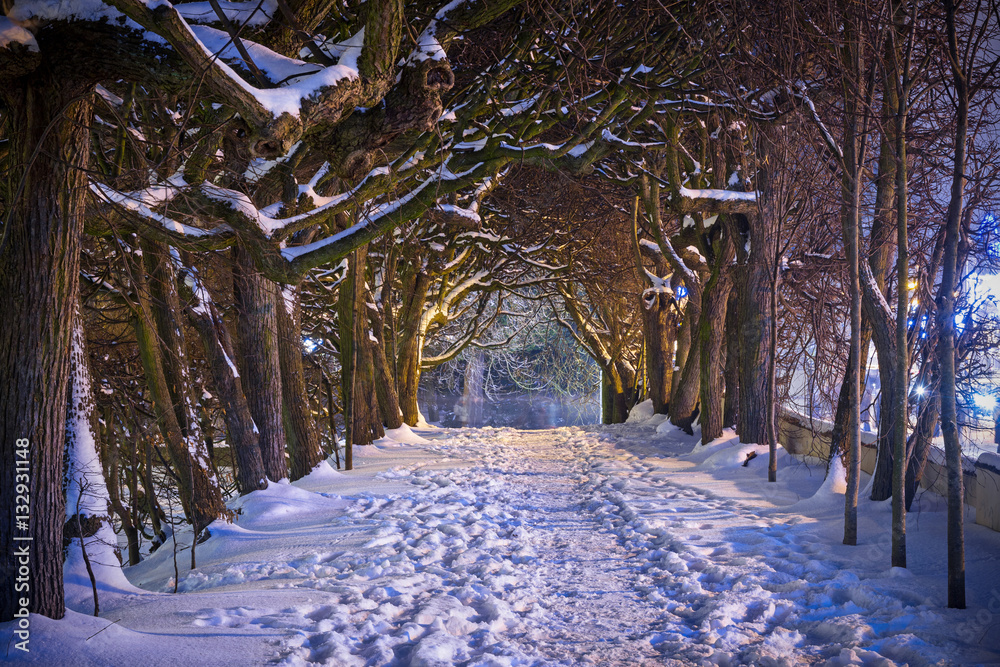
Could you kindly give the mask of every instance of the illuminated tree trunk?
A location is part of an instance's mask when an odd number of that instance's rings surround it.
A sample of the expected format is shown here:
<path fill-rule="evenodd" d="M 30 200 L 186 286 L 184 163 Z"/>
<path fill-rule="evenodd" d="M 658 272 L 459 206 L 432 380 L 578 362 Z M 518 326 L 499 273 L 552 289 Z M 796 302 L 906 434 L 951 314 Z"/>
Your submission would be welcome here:
<path fill-rule="evenodd" d="M 417 425 L 419 418 L 418 395 L 423 336 L 420 326 L 421 320 L 426 303 L 431 280 L 430 276 L 423 272 L 417 271 L 404 278 L 401 295 L 404 300 L 399 317 L 400 326 L 398 360 L 397 390 L 404 421 L 411 426 Z"/>

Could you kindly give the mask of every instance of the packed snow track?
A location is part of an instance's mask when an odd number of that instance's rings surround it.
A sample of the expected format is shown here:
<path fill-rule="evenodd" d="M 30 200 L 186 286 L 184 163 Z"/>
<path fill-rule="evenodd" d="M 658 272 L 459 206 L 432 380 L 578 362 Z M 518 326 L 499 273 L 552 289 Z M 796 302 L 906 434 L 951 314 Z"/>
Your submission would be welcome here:
<path fill-rule="evenodd" d="M 125 572 L 143 590 L 106 592 L 100 619 L 70 614 L 82 637 L 119 621 L 89 641 L 79 664 L 102 664 L 132 643 L 150 657 L 142 664 L 182 664 L 199 654 L 203 665 L 253 664 L 362 666 L 659 665 L 876 665 L 997 664 L 996 640 L 964 636 L 962 623 L 975 623 L 975 613 L 950 611 L 911 572 L 888 570 L 881 541 L 852 549 L 835 543 L 839 507 L 806 513 L 821 497 L 822 470 L 783 458 L 785 484 L 761 495 L 736 479 L 763 473 L 766 456 L 745 468 L 746 447 L 729 440 L 693 456 L 695 440 L 677 432 L 628 427 L 519 432 L 511 429 L 428 430 L 407 445 L 390 442 L 357 450 L 358 470 L 343 474 L 325 469 L 294 485 L 278 484 L 234 502 L 241 512 L 235 524 L 214 524 L 212 538 L 198 546 L 198 568 L 186 569 L 190 537 L 179 536 L 180 594 L 173 596 L 172 544 Z M 779 511 L 798 497 L 807 498 L 801 511 Z"/>

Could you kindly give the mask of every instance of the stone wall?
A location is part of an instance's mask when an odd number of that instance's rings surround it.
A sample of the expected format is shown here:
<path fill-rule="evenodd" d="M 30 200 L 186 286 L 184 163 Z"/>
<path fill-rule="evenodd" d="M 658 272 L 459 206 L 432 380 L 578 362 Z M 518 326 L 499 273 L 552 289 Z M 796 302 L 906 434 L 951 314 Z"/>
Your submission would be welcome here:
<path fill-rule="evenodd" d="M 963 457 L 964 489 L 965 503 L 976 509 L 976 522 L 1000 532 L 1000 454 L 983 453 L 976 462 L 968 457 Z M 829 455 L 833 424 L 827 421 L 814 419 L 783 407 L 779 412 L 778 421 L 779 441 L 788 452 L 798 455 L 827 459 Z M 921 481 L 921 488 L 946 496 L 947 490 L 947 471 L 942 450 L 932 447 Z M 876 442 L 877 434 L 862 431 L 862 448 L 861 469 L 870 475 L 874 472 L 877 455 Z"/>

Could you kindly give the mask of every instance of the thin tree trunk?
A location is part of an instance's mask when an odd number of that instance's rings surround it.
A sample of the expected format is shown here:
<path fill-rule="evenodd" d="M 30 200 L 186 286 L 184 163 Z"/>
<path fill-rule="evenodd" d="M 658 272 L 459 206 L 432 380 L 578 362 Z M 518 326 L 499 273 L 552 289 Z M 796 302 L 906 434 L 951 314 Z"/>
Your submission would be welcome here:
<path fill-rule="evenodd" d="M 102 440 L 106 453 L 102 458 L 110 503 L 111 507 L 121 522 L 123 531 L 126 535 L 129 565 L 137 565 L 141 559 L 139 548 L 139 531 L 133 519 L 132 512 L 123 505 L 119 488 L 120 466 L 120 448 L 116 440 L 116 430 L 114 426 L 114 415 L 111 404 L 104 405 L 103 416 L 105 426 Z M 129 500 L 134 500 L 135 491 L 131 491 Z"/>
<path fill-rule="evenodd" d="M 892 551 L 891 562 L 894 567 L 906 567 L 906 524 L 905 479 L 908 462 L 906 457 L 907 447 L 909 364 L 907 333 L 907 320 L 909 305 L 908 232 L 908 178 L 906 142 L 908 71 L 898 71 L 908 69 L 908 63 L 903 67 L 897 67 L 894 79 L 903 81 L 903 93 L 897 101 L 896 134 L 896 185 L 897 207 L 896 211 L 897 255 L 896 276 L 898 297 L 895 327 L 896 356 L 894 360 L 895 370 L 893 430 L 894 450 L 892 516 Z M 897 12 L 900 3 L 896 2 Z"/>
<path fill-rule="evenodd" d="M 850 382 L 846 381 L 851 368 L 858 364 L 861 381 L 866 380 L 868 367 L 866 351 L 863 361 L 855 361 L 850 355 L 851 353 L 849 349 L 845 372 L 845 377 L 841 382 L 831 436 L 830 452 L 829 461 L 835 456 L 845 457 L 849 455 L 847 442 L 850 425 L 851 403 Z M 865 316 L 863 311 L 861 336 L 858 348 L 864 351 L 870 350 L 873 334 L 871 324 Z"/>
<path fill-rule="evenodd" d="M 725 428 L 735 427 L 738 420 L 738 382 L 740 361 L 739 356 L 739 302 L 737 290 L 731 290 L 727 306 L 726 327 L 726 358 L 724 374 L 725 394 L 723 424 Z"/>
<path fill-rule="evenodd" d="M 934 430 L 937 426 L 940 413 L 940 398 L 937 377 L 927 385 L 928 392 L 918 413 L 916 428 L 910 436 L 908 447 L 910 451 L 905 479 L 905 492 L 906 510 L 909 511 L 923 475 L 930 450 L 933 445 Z"/>
<path fill-rule="evenodd" d="M 335 459 L 336 469 L 341 470 L 341 458 L 338 443 L 336 423 L 335 419 L 333 381 L 324 373 L 322 379 L 326 390 L 327 404 L 327 411 L 329 434 Z"/>
<path fill-rule="evenodd" d="M 681 323 L 678 329 L 676 339 L 676 350 L 674 354 L 674 365 L 671 371 L 670 398 L 668 404 L 672 403 L 674 396 L 680 392 L 683 382 L 682 373 L 687 364 L 687 360 L 692 346 L 693 328 L 696 324 L 692 324 L 691 319 L 685 312 L 681 317 Z"/>
<path fill-rule="evenodd" d="M 968 82 L 960 59 L 956 25 L 956 4 L 951 0 L 944 0 L 949 52 L 957 103 L 955 153 L 950 200 L 947 213 L 941 281 L 937 298 L 938 358 L 941 378 L 940 397 L 941 427 L 944 438 L 948 478 L 947 521 L 948 581 L 948 607 L 964 609 L 966 605 L 965 580 L 964 513 L 963 508 L 964 496 L 961 446 L 958 433 L 956 395 L 955 322 L 954 316 L 960 222 L 963 215 L 969 104 Z"/>

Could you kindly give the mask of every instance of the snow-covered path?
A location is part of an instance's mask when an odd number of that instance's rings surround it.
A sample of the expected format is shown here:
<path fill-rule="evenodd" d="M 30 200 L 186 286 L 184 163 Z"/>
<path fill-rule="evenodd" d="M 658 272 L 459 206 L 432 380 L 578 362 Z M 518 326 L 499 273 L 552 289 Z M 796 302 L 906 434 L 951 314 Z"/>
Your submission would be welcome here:
<path fill-rule="evenodd" d="M 430 443 L 359 448 L 354 473 L 328 472 L 292 485 L 277 484 L 236 501 L 242 513 L 234 525 L 213 524 L 213 537 L 198 547 L 198 569 L 186 570 L 188 540 L 179 536 L 180 595 L 174 595 L 170 544 L 126 572 L 133 583 L 148 591 L 105 592 L 100 620 L 73 613 L 58 624 L 38 617 L 33 664 L 50 664 L 71 649 L 79 665 L 127 664 L 131 649 L 143 655 L 142 665 L 383 665 L 391 667 L 538 665 L 871 665 L 1000 664 L 1000 614 L 991 613 L 990 585 L 1000 588 L 1000 534 L 969 526 L 970 610 L 943 610 L 938 515 L 932 498 L 911 527 L 912 570 L 888 569 L 885 504 L 864 506 L 861 547 L 838 544 L 843 497 L 819 488 L 824 474 L 783 455 L 778 485 L 763 484 L 766 456 L 741 467 L 749 447 L 728 441 L 691 453 L 695 440 L 676 431 L 628 426 L 544 431 L 481 429 L 424 432 Z"/>

